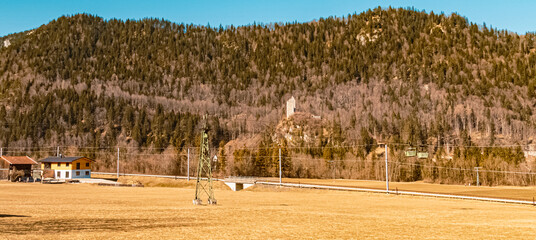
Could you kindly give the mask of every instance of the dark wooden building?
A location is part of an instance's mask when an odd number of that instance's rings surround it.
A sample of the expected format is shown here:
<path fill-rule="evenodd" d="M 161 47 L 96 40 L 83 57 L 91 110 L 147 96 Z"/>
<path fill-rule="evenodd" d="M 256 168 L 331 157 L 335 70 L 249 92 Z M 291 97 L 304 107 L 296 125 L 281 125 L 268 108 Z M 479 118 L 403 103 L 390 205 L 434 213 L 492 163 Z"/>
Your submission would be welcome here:
<path fill-rule="evenodd" d="M 32 177 L 32 166 L 39 164 L 31 158 L 27 156 L 0 156 L 0 168 L 7 169 L 7 176 L 8 180 L 13 180 L 11 181 L 20 180 L 24 180 L 28 178 Z"/>

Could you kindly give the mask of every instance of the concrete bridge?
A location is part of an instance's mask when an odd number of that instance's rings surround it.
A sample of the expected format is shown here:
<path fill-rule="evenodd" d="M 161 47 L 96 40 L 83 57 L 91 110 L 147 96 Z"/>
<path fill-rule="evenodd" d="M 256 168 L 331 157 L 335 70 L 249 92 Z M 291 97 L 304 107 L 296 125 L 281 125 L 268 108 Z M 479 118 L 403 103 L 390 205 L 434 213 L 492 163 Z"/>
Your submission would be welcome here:
<path fill-rule="evenodd" d="M 257 179 L 254 177 L 228 177 L 224 179 L 223 178 L 224 183 L 228 186 L 234 191 L 240 191 L 240 190 L 248 188 L 256 184 Z"/>

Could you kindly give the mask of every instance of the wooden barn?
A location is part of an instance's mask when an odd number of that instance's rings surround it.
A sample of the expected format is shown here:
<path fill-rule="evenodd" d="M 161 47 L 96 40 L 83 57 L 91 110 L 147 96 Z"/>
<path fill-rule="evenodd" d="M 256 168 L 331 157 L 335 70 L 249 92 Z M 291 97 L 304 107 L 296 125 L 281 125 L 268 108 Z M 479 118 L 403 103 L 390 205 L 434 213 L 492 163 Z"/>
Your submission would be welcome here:
<path fill-rule="evenodd" d="M 26 181 L 32 177 L 32 166 L 39 164 L 31 158 L 27 156 L 0 156 L 0 168 L 7 169 L 7 176 L 8 180 L 15 181 Z"/>
<path fill-rule="evenodd" d="M 45 171 L 50 170 L 54 171 L 54 178 L 59 179 L 87 178 L 91 178 L 91 167 L 94 160 L 81 156 L 71 157 L 61 156 L 57 157 L 49 157 L 38 161 L 41 163 L 41 169 Z"/>

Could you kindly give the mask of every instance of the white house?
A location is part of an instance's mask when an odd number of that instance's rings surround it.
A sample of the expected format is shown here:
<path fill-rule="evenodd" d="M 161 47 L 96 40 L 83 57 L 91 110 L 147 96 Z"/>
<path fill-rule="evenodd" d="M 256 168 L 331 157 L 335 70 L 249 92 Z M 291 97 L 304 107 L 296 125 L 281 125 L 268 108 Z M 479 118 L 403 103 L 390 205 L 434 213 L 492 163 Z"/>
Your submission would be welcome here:
<path fill-rule="evenodd" d="M 50 157 L 40 160 L 41 165 L 41 169 L 45 170 L 49 169 L 54 171 L 54 177 L 57 179 L 62 179 L 85 178 L 91 178 L 91 164 L 95 161 L 84 156 L 72 157 L 66 157 L 61 155 L 58 157 Z"/>
<path fill-rule="evenodd" d="M 525 158 L 532 157 L 536 157 L 536 145 L 532 144 L 533 145 L 527 145 L 529 146 L 525 148 L 524 152 Z"/>

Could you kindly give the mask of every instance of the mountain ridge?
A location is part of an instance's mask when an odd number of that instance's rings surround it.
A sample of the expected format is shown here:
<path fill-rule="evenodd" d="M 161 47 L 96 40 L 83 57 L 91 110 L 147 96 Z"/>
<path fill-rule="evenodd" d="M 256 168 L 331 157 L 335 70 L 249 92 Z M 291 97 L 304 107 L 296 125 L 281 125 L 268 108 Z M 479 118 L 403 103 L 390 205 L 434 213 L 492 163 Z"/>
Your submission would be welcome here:
<path fill-rule="evenodd" d="M 521 35 L 477 25 L 456 14 L 448 16 L 419 12 L 408 9 L 377 9 L 357 14 L 308 22 L 219 28 L 178 24 L 155 19 L 131 20 L 104 19 L 84 14 L 58 18 L 36 29 L 2 37 L 1 41 L 10 40 L 10 46 L 0 48 L 0 99 L 3 103 L 0 110 L 0 145 L 21 147 L 39 145 L 68 144 L 71 139 L 80 137 L 79 145 L 103 146 L 129 144 L 129 136 L 141 147 L 158 147 L 194 145 L 195 123 L 191 122 L 181 127 L 181 115 L 198 120 L 197 116 L 209 113 L 218 132 L 212 145 L 230 140 L 240 134 L 266 130 L 266 125 L 274 126 L 282 119 L 284 103 L 291 95 L 295 96 L 302 111 L 318 115 L 341 126 L 344 142 L 354 143 L 360 139 L 364 129 L 377 140 L 415 144 L 461 144 L 463 135 L 476 136 L 471 140 L 482 144 L 533 143 L 535 130 L 536 44 L 532 33 Z M 159 122 L 167 127 L 159 129 Z M 52 114 L 51 109 L 61 109 Z M 129 106 L 133 113 L 126 113 Z"/>

